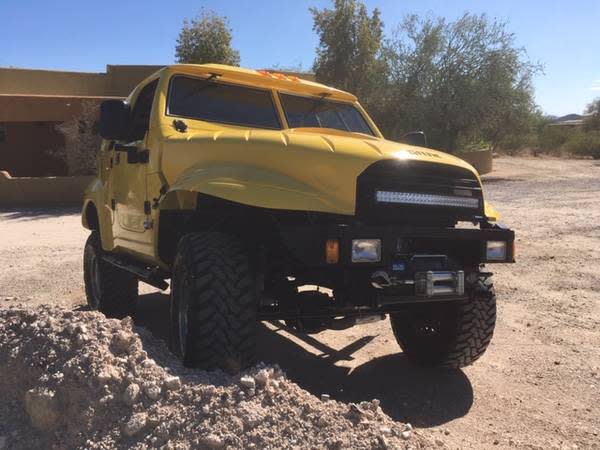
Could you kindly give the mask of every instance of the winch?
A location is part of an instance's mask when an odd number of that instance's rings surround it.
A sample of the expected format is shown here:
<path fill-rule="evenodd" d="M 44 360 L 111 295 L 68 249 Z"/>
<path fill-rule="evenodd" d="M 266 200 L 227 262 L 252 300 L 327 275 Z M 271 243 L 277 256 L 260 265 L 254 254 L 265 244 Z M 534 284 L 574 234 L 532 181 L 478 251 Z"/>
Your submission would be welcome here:
<path fill-rule="evenodd" d="M 399 259 L 392 264 L 391 270 L 377 270 L 371 276 L 371 285 L 378 290 L 388 290 L 389 288 L 414 287 L 414 295 L 418 297 L 455 296 L 463 296 L 465 292 L 465 276 L 463 270 L 453 270 L 445 255 L 414 255 L 404 261 Z"/>

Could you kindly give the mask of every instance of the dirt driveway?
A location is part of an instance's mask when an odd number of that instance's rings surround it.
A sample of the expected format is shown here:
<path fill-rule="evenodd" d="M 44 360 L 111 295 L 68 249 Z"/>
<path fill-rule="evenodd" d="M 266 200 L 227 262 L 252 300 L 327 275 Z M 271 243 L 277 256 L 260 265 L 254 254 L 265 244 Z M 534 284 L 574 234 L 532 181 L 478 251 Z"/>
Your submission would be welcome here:
<path fill-rule="evenodd" d="M 503 214 L 503 220 L 517 231 L 518 265 L 493 266 L 499 302 L 498 322 L 495 335 L 487 354 L 473 366 L 461 371 L 428 372 L 410 364 L 397 347 L 387 321 L 339 332 L 325 332 L 311 336 L 296 336 L 267 323 L 260 337 L 260 356 L 265 362 L 278 362 L 292 380 L 316 395 L 327 393 L 340 400 L 354 401 L 380 398 L 383 410 L 394 418 L 440 434 L 452 448 L 600 449 L 600 164 L 590 161 L 571 161 L 552 159 L 503 158 L 495 161 L 496 171 L 484 179 L 488 198 Z M 0 212 L 0 306 L 17 301 L 34 304 L 51 303 L 76 308 L 84 303 L 81 275 L 81 252 L 87 233 L 81 228 L 78 211 L 67 209 L 10 211 Z M 136 320 L 162 338 L 166 333 L 164 318 L 168 310 L 168 296 L 144 286 Z"/>

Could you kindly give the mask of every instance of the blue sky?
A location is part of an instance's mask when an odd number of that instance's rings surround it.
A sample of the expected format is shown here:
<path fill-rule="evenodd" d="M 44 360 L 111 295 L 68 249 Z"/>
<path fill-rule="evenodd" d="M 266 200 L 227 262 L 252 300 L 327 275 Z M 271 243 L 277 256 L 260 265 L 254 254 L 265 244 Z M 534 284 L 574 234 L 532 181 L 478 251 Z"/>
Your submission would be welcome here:
<path fill-rule="evenodd" d="M 174 61 L 174 45 L 184 18 L 195 16 L 202 6 L 229 17 L 234 33 L 234 46 L 240 51 L 243 66 L 255 68 L 301 65 L 305 68 L 311 67 L 317 42 L 308 8 L 328 6 L 331 2 L 323 0 L 265 0 L 243 1 L 214 0 L 202 1 L 180 0 L 102 0 L 0 0 L 0 44 L 0 66 L 91 71 L 104 71 L 106 64 L 167 64 Z M 366 0 L 368 8 L 379 7 L 388 32 L 408 13 L 431 14 L 454 19 L 466 12 L 483 13 L 509 21 L 509 28 L 516 34 L 518 44 L 526 48 L 531 59 L 545 64 L 545 74 L 535 78 L 536 99 L 544 112 L 559 115 L 581 111 L 594 98 L 600 96 L 600 0 L 579 0 L 575 2 L 552 0 L 486 0 Z"/>

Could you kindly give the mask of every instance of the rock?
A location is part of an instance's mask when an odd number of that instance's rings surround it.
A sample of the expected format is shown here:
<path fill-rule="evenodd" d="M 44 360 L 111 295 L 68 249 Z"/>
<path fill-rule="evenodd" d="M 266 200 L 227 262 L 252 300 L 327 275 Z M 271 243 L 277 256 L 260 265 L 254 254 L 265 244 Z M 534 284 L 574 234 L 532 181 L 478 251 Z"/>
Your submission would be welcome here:
<path fill-rule="evenodd" d="M 410 423 L 406 423 L 404 426 L 404 430 L 407 431 L 412 431 L 413 429 L 412 425 Z"/>
<path fill-rule="evenodd" d="M 387 426 L 381 426 L 380 429 L 379 429 L 382 434 L 386 436 L 390 436 L 392 433 L 391 428 Z"/>
<path fill-rule="evenodd" d="M 402 439 L 407 440 L 409 440 L 410 439 L 412 435 L 412 431 L 410 430 L 404 430 L 401 434 Z"/>
<path fill-rule="evenodd" d="M 256 384 L 260 386 L 265 386 L 267 383 L 270 377 L 270 372 L 266 369 L 261 369 L 254 377 Z"/>
<path fill-rule="evenodd" d="M 122 377 L 119 371 L 116 367 L 112 366 L 106 366 L 97 376 L 97 380 L 100 385 L 104 385 L 111 381 L 115 381 L 116 382 L 121 381 Z"/>
<path fill-rule="evenodd" d="M 330 400 L 330 395 L 328 394 L 321 394 L 321 398 L 320 396 L 321 401 L 326 402 Z"/>
<path fill-rule="evenodd" d="M 387 438 L 383 435 L 381 435 L 377 437 L 377 440 L 380 448 L 384 449 L 388 449 L 389 448 L 389 444 Z"/>
<path fill-rule="evenodd" d="M 215 449 L 223 447 L 224 445 L 223 439 L 219 436 L 215 434 L 210 434 L 201 438 L 200 443 L 209 448 Z"/>
<path fill-rule="evenodd" d="M 317 422 L 320 427 L 324 427 L 327 426 L 328 422 L 327 418 L 323 415 L 321 416 L 320 416 Z"/>
<path fill-rule="evenodd" d="M 123 395 L 123 401 L 128 404 L 133 405 L 137 400 L 139 396 L 140 390 L 140 388 L 138 384 L 133 383 L 129 385 L 128 385 Z"/>
<path fill-rule="evenodd" d="M 207 404 L 202 406 L 202 411 L 205 415 L 210 413 L 210 406 Z"/>
<path fill-rule="evenodd" d="M 129 437 L 133 436 L 138 433 L 146 426 L 147 420 L 147 414 L 143 412 L 134 414 L 124 426 L 123 431 L 124 434 Z"/>
<path fill-rule="evenodd" d="M 144 386 L 144 392 L 148 398 L 155 401 L 159 399 L 160 397 L 161 391 L 160 387 L 154 384 L 148 384 Z"/>
<path fill-rule="evenodd" d="M 439 439 L 435 439 L 435 442 L 436 446 L 441 447 L 445 446 L 443 441 Z"/>
<path fill-rule="evenodd" d="M 247 389 L 255 389 L 256 384 L 255 379 L 251 376 L 244 376 L 240 378 L 240 385 Z"/>
<path fill-rule="evenodd" d="M 44 388 L 35 388 L 26 392 L 25 397 L 25 408 L 29 416 L 33 426 L 38 430 L 48 432 L 56 428 L 59 422 L 60 414 L 59 403 L 55 392 Z"/>
<path fill-rule="evenodd" d="M 119 354 L 127 353 L 131 344 L 131 336 L 124 331 L 120 331 L 113 335 L 111 345 L 114 353 Z"/>
<path fill-rule="evenodd" d="M 170 376 L 165 378 L 164 382 L 165 386 L 168 390 L 176 390 L 180 389 L 181 385 L 181 382 L 179 377 L 175 376 Z"/>

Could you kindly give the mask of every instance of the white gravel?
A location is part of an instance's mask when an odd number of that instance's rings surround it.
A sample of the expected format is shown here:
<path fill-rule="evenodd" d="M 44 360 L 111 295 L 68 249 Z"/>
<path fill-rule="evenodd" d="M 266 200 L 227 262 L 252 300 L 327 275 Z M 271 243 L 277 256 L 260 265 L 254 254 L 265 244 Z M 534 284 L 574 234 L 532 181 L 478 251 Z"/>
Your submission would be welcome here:
<path fill-rule="evenodd" d="M 156 340 L 146 329 L 134 327 L 130 318 L 119 321 L 91 312 L 75 312 L 55 307 L 11 305 L 8 309 L 0 309 L 0 395 L 3 405 L 0 416 L 1 427 L 17 432 L 0 438 L 0 448 L 138 449 L 243 448 L 257 449 L 292 448 L 372 449 L 376 448 L 419 449 L 432 447 L 428 439 L 409 430 L 408 426 L 394 421 L 382 412 L 378 401 L 346 404 L 332 400 L 324 402 L 293 384 L 278 367 L 261 365 L 233 378 L 220 372 L 209 373 L 185 368 L 171 355 L 162 341 Z"/>

